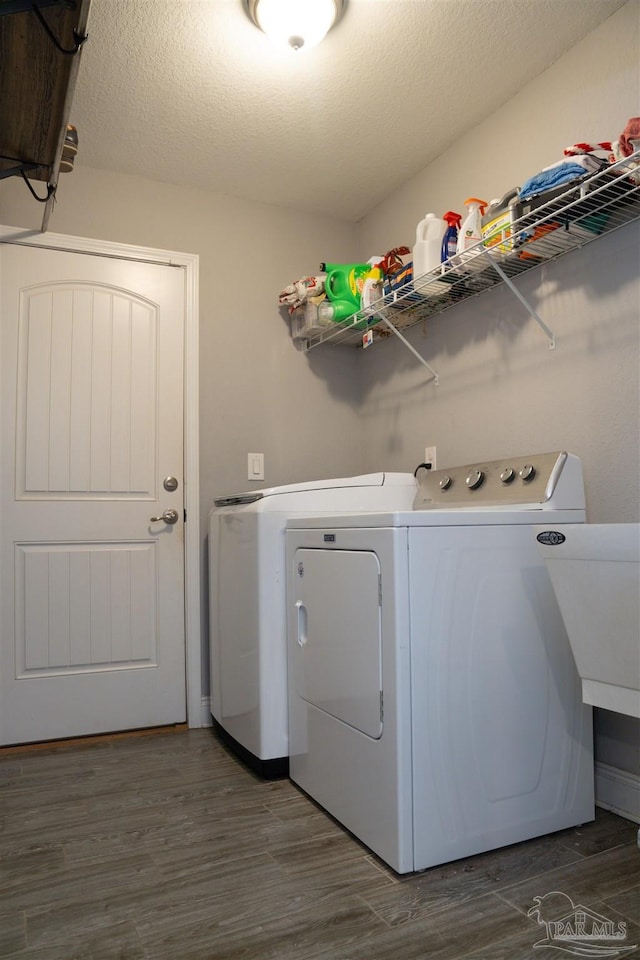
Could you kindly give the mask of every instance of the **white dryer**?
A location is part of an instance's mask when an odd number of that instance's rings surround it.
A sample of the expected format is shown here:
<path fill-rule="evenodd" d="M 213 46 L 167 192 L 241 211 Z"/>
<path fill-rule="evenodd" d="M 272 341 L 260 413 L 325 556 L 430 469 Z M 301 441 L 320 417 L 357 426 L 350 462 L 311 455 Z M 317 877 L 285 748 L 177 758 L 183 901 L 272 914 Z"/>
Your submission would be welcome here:
<path fill-rule="evenodd" d="M 546 569 L 537 552 L 531 524 L 549 522 L 579 523 L 585 520 L 581 464 L 575 456 L 557 453 L 479 464 L 423 475 L 413 511 L 290 520 L 287 532 L 290 778 L 399 873 L 418 870 L 592 820 L 594 812 L 591 711 L 582 702 L 574 661 Z"/>
<path fill-rule="evenodd" d="M 210 652 L 211 710 L 215 728 L 237 754 L 265 777 L 284 776 L 288 770 L 285 573 L 285 528 L 287 519 L 295 515 L 411 508 L 417 490 L 414 474 L 381 472 L 353 477 L 321 480 L 263 489 L 216 499 L 209 516 Z"/>

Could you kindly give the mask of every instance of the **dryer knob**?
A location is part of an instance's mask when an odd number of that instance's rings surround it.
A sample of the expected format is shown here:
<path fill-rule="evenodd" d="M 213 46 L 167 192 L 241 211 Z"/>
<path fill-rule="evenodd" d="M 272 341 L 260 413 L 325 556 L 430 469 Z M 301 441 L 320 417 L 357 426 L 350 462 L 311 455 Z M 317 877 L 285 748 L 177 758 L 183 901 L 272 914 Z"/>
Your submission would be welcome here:
<path fill-rule="evenodd" d="M 482 484 L 484 480 L 485 476 L 482 470 L 473 470 L 466 478 L 466 483 L 468 487 L 472 490 L 479 488 Z"/>
<path fill-rule="evenodd" d="M 531 464 L 525 464 L 519 472 L 520 478 L 525 482 L 529 482 L 533 480 L 536 474 L 535 467 Z"/>
<path fill-rule="evenodd" d="M 500 477 L 501 481 L 505 484 L 510 484 L 515 478 L 515 472 L 512 467 L 507 467 L 501 472 Z"/>
<path fill-rule="evenodd" d="M 439 487 L 443 490 L 447 490 L 451 486 L 452 482 L 452 478 L 446 475 L 440 479 L 439 483 Z"/>

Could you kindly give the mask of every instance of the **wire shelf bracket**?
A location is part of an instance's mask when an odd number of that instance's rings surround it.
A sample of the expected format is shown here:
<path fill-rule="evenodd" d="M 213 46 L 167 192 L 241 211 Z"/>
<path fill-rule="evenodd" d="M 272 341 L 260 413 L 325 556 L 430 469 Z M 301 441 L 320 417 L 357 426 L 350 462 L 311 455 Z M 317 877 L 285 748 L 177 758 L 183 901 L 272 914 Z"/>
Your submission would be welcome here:
<path fill-rule="evenodd" d="M 526 298 L 525 298 L 499 264 L 488 252 L 487 254 L 493 267 L 503 281 L 512 293 L 520 302 L 535 321 L 546 334 L 549 341 L 549 349 L 554 350 L 556 346 L 556 342 L 555 335 L 542 319 Z"/>
<path fill-rule="evenodd" d="M 381 319 L 386 328 L 396 336 L 404 345 L 431 374 L 431 379 L 435 385 L 439 385 L 439 378 L 437 373 L 430 365 L 403 335 L 384 315 Z"/>

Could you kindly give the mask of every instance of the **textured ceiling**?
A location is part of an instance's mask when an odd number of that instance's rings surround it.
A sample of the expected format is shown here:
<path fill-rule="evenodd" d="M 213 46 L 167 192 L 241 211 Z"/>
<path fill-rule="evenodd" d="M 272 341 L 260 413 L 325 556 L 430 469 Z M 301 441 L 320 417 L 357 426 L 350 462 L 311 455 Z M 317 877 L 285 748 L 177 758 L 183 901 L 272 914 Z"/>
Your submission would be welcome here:
<path fill-rule="evenodd" d="M 348 0 L 342 19 L 319 47 L 306 51 L 276 51 L 245 14 L 242 0 L 92 0 L 88 26 L 89 40 L 83 51 L 71 120 L 79 128 L 80 146 L 76 164 L 145 175 L 151 178 L 356 221 L 507 100 L 625 2 L 621 0 Z"/>

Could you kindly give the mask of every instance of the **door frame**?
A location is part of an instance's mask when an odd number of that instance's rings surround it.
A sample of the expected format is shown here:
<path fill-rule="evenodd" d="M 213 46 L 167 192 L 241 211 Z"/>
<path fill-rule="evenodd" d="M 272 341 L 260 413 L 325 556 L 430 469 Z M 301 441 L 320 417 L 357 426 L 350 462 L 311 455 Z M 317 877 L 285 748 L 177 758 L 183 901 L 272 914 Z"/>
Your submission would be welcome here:
<path fill-rule="evenodd" d="M 187 722 L 189 727 L 195 728 L 207 725 L 203 708 L 201 652 L 201 572 L 200 549 L 199 460 L 199 317 L 198 306 L 199 284 L 199 255 L 95 239 L 47 233 L 0 225 L 0 242 L 28 246 L 178 267 L 184 270 L 184 304 L 185 314 L 183 390 L 184 400 L 184 499 L 188 521 L 185 525 L 184 548 L 185 573 L 184 584 Z"/>

